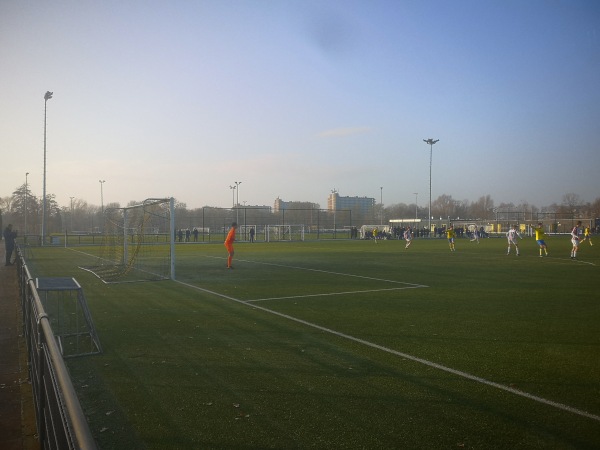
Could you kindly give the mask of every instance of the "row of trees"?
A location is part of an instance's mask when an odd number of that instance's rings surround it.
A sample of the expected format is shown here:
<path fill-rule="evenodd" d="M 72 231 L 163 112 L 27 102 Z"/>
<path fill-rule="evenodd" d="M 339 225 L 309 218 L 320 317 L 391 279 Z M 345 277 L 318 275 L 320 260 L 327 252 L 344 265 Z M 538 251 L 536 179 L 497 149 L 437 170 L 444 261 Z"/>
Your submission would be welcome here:
<path fill-rule="evenodd" d="M 561 203 L 555 203 L 541 208 L 524 201 L 518 204 L 510 203 L 501 203 L 496 205 L 490 195 L 482 196 L 477 201 L 461 200 L 456 200 L 450 195 L 445 194 L 432 201 L 431 210 L 432 218 L 446 220 L 469 219 L 492 222 L 517 212 L 521 213 L 523 218 L 533 220 L 542 213 L 548 214 L 553 213 L 563 217 L 586 218 L 600 218 L 600 196 L 592 203 L 583 202 L 578 194 L 570 193 L 564 195 Z M 403 218 L 415 217 L 415 205 L 398 204 L 383 208 L 384 219 Z M 418 209 L 419 218 L 427 218 L 428 214 L 428 205 Z"/>
<path fill-rule="evenodd" d="M 582 218 L 600 218 L 600 197 L 591 203 L 584 203 L 577 194 L 570 193 L 564 195 L 561 202 L 540 208 L 525 202 L 516 205 L 512 203 L 501 203 L 496 205 L 490 195 L 482 196 L 477 201 L 455 200 L 451 195 L 443 194 L 432 202 L 431 213 L 434 221 L 461 220 L 471 219 L 486 222 L 493 222 L 515 212 L 519 212 L 524 219 L 534 220 L 541 213 L 556 213 L 563 217 Z M 82 199 L 72 198 L 69 205 L 61 206 L 56 202 L 54 193 L 46 197 L 46 229 L 48 234 L 68 232 L 101 232 L 103 220 L 103 212 L 99 206 L 91 205 Z M 6 224 L 10 223 L 23 234 L 41 234 L 42 220 L 42 198 L 35 195 L 24 183 L 9 196 L 0 198 L 0 220 Z M 355 211 L 351 212 L 352 226 L 360 226 L 364 224 L 386 224 L 391 219 L 408 219 L 416 217 L 426 221 L 428 214 L 428 205 L 421 205 L 400 203 L 387 206 L 376 204 L 372 211 L 366 214 Z M 317 204 L 299 202 L 287 204 L 287 210 L 274 214 L 274 224 L 284 216 L 286 223 L 304 224 L 310 219 L 314 223 L 314 218 L 310 211 L 320 209 Z M 220 210 L 224 208 L 205 208 L 188 209 L 185 203 L 176 202 L 176 228 L 188 228 L 200 225 L 200 218 L 205 217 L 210 209 Z M 253 210 L 263 216 L 270 213 L 270 207 L 240 207 L 246 216 Z M 105 208 L 120 207 L 120 204 L 108 203 Z M 139 201 L 131 201 L 127 206 L 139 203 Z"/>

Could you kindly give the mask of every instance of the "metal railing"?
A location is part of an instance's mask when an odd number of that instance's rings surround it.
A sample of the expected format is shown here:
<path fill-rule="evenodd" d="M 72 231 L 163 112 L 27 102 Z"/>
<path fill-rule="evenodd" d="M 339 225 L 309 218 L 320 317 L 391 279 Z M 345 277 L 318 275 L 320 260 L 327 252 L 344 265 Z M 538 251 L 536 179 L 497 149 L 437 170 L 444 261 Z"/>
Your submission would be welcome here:
<path fill-rule="evenodd" d="M 27 342 L 29 374 L 32 384 L 39 442 L 42 450 L 59 450 L 72 449 L 95 450 L 97 447 L 77 396 L 61 353 L 50 325 L 49 318 L 44 309 L 33 278 L 19 247 L 17 247 L 17 269 L 24 326 L 24 335 Z"/>

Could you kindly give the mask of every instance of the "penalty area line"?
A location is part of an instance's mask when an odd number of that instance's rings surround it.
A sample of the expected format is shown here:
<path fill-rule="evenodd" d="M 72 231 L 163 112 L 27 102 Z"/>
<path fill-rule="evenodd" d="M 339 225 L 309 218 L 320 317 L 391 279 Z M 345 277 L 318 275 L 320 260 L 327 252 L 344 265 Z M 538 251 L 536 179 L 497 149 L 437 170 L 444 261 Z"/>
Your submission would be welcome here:
<path fill-rule="evenodd" d="M 573 264 L 584 264 L 596 267 L 596 264 L 592 262 L 588 261 L 583 261 L 578 259 L 574 259 L 563 257 L 553 257 L 549 256 L 543 258 L 544 261 L 553 262 L 564 265 Z"/>
<path fill-rule="evenodd" d="M 255 300 L 248 300 L 244 303 L 249 303 L 265 301 L 273 300 L 292 299 L 299 299 L 315 297 L 320 297 L 342 295 L 347 295 L 368 293 L 379 292 L 392 291 L 421 288 L 422 286 L 415 285 L 415 286 L 398 287 L 381 289 L 377 289 L 361 290 L 340 292 L 309 294 L 290 296 L 275 297 L 254 299 Z"/>
<path fill-rule="evenodd" d="M 398 284 L 414 287 L 419 287 L 426 288 L 430 286 L 425 285 L 392 280 L 353 274 L 310 268 L 273 263 L 241 259 L 237 259 L 237 261 L 251 263 L 261 265 L 266 265 L 276 267 L 315 272 L 334 275 L 357 278 L 375 281 Z M 224 259 L 224 257 L 206 256 L 207 258 Z"/>
<path fill-rule="evenodd" d="M 317 324 L 276 311 L 223 294 L 196 286 L 191 284 L 175 280 L 176 283 L 228 300 L 292 321 L 318 330 L 329 334 L 361 344 L 405 359 L 473 381 L 477 383 L 489 386 L 551 407 L 600 422 L 600 416 L 557 402 L 550 400 L 492 381 L 418 357 L 405 353 L 359 338 L 327 328 Z"/>

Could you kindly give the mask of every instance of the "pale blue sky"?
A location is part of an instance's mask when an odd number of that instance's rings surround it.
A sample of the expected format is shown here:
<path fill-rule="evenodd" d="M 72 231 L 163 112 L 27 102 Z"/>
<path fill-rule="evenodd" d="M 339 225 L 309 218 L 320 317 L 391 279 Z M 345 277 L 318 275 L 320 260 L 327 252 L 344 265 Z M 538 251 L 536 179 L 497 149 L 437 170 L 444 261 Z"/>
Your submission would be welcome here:
<path fill-rule="evenodd" d="M 429 192 L 429 148 L 422 139 L 440 139 L 433 149 L 433 199 L 442 194 L 473 201 L 488 193 L 496 202 L 531 203 L 540 207 L 561 201 L 564 194 L 573 192 L 588 202 L 600 196 L 600 2 L 555 0 L 359 1 L 40 1 L 8 0 L 0 1 L 0 146 L 2 153 L 1 196 L 8 196 L 25 181 L 26 171 L 34 194 L 42 195 L 44 92 L 55 92 L 48 104 L 47 189 L 65 207 L 72 196 L 100 205 L 100 179 L 104 179 L 104 203 L 172 196 L 192 207 L 231 206 L 233 181 L 240 181 L 239 203 L 272 205 L 276 196 L 288 201 L 312 201 L 325 207 L 328 194 L 335 188 L 341 195 L 379 197 L 383 186 L 383 204 L 412 203 L 419 192 L 419 205 L 427 204 Z"/>

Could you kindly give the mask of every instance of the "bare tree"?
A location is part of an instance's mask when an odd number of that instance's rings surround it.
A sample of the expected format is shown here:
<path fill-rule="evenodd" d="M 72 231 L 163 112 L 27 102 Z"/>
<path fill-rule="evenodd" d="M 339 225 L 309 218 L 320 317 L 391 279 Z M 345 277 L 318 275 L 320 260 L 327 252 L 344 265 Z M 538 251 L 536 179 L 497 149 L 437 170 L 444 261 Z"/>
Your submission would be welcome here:
<path fill-rule="evenodd" d="M 415 208 L 414 204 L 412 205 L 408 205 L 404 203 L 398 204 L 393 204 L 385 208 L 385 216 L 389 219 L 406 219 L 414 217 L 415 213 Z"/>
<path fill-rule="evenodd" d="M 579 195 L 574 193 L 568 193 L 564 195 L 563 194 L 562 203 L 562 204 L 572 209 L 577 207 L 581 205 L 582 203 L 581 199 Z"/>
<path fill-rule="evenodd" d="M 470 214 L 472 218 L 477 219 L 484 219 L 482 220 L 493 218 L 494 203 L 489 194 L 488 195 L 480 197 L 477 201 L 472 203 L 470 209 Z"/>
<path fill-rule="evenodd" d="M 600 197 L 599 197 L 595 199 L 595 201 L 590 204 L 589 211 L 589 217 L 594 218 L 600 218 Z"/>
<path fill-rule="evenodd" d="M 432 216 L 435 217 L 447 218 L 448 217 L 455 217 L 454 211 L 455 211 L 456 204 L 454 200 L 451 195 L 444 194 L 439 196 L 436 200 L 432 202 Z"/>
<path fill-rule="evenodd" d="M 12 209 L 12 197 L 1 197 L 0 200 L 0 207 L 3 211 L 6 215 L 6 213 L 10 213 Z"/>

